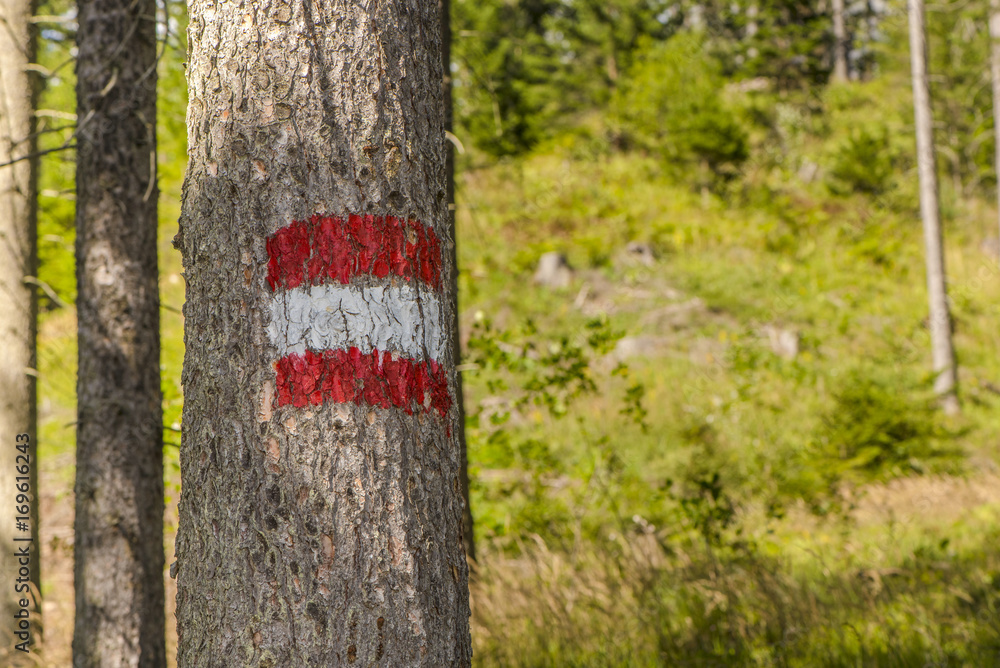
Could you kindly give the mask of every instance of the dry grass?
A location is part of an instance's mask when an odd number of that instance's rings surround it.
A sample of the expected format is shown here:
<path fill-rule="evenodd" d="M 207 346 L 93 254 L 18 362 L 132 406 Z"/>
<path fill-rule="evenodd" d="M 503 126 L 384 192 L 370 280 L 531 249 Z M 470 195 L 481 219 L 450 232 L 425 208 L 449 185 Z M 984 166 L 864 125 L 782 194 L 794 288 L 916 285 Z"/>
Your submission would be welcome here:
<path fill-rule="evenodd" d="M 478 666 L 945 666 L 956 665 L 1000 666 L 1000 555 L 994 550 L 1000 509 L 992 477 L 971 479 L 919 478 L 906 483 L 872 487 L 856 512 L 867 519 L 908 497 L 935 498 L 941 489 L 980 490 L 990 501 L 975 493 L 947 495 L 952 512 L 928 513 L 912 519 L 909 536 L 894 536 L 884 523 L 877 532 L 864 531 L 850 515 L 800 526 L 790 517 L 770 540 L 763 531 L 745 542 L 735 541 L 721 545 L 677 544 L 638 525 L 634 532 L 614 534 L 604 543 L 593 542 L 574 554 L 552 550 L 537 535 L 513 557 L 487 544 L 473 581 L 473 636 Z M 956 515 L 981 517 L 984 523 L 968 525 L 956 532 Z M 952 546 L 937 541 L 951 530 Z M 809 541 L 794 539 L 808 532 Z"/>

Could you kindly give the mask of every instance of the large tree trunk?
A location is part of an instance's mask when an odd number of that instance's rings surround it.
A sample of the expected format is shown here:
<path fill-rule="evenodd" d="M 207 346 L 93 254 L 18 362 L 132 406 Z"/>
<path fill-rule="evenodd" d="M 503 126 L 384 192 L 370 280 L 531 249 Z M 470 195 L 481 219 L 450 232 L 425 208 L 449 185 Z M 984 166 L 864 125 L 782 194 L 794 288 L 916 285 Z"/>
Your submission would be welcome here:
<path fill-rule="evenodd" d="M 832 0 L 833 42 L 833 79 L 842 82 L 847 80 L 849 76 L 847 58 L 847 37 L 844 19 L 844 0 Z"/>
<path fill-rule="evenodd" d="M 930 312 L 929 323 L 931 338 L 935 379 L 934 387 L 947 413 L 957 413 L 959 408 L 956 392 L 956 366 L 952 342 L 952 328 L 946 289 L 946 278 L 938 196 L 938 186 L 932 126 L 932 118 L 927 73 L 927 51 L 923 0 L 908 0 L 912 79 L 920 192 L 920 203 L 924 229 L 928 292 Z"/>
<path fill-rule="evenodd" d="M 34 105 L 37 90 L 27 66 L 34 61 L 34 31 L 29 20 L 35 4 L 29 0 L 0 0 L 0 165 L 0 230 L 0 387 L 0 497 L 4 502 L 0 506 L 0 611 L 0 663 L 8 665 L 34 665 L 27 656 L 13 647 L 26 639 L 13 636 L 24 599 L 33 634 L 40 615 L 38 543 L 24 540 L 38 537 L 38 504 L 36 443 L 36 357 L 35 353 L 37 302 L 32 282 L 37 270 L 36 237 L 36 177 Z M 17 518 L 25 515 L 17 511 L 15 500 L 25 482 L 31 498 L 27 522 L 19 526 Z M 20 582 L 18 550 L 29 550 L 29 577 Z M 15 468 L 26 463 L 30 470 L 26 480 Z M 16 450 L 18 444 L 28 444 L 27 453 Z"/>
<path fill-rule="evenodd" d="M 76 607 L 73 652 L 74 667 L 121 666 L 157 668 L 165 665 L 162 432 L 157 255 L 157 194 L 155 166 L 156 80 L 155 1 L 151 0 L 80 0 L 78 7 L 77 105 L 78 109 L 76 199 L 79 364 L 76 480 L 75 571 Z"/>
<path fill-rule="evenodd" d="M 469 494 L 467 443 L 465 431 L 465 416 L 461 374 L 456 372 L 456 401 L 459 414 L 459 426 L 456 433 L 461 451 L 461 467 L 460 480 L 464 504 L 463 517 L 463 542 L 467 556 L 474 561 L 475 557 L 474 525 Z M 444 125 L 447 133 L 453 133 L 453 101 L 451 67 L 451 33 L 450 0 L 440 0 L 441 16 L 441 34 L 443 79 Z M 455 192 L 455 148 L 451 140 L 445 143 L 446 155 L 446 188 L 450 229 L 455 230 L 456 201 Z M 460 356 L 460 341 L 458 321 L 458 286 L 457 237 L 451 247 L 452 255 L 452 293 L 455 322 L 453 333 L 456 362 Z"/>
<path fill-rule="evenodd" d="M 469 666 L 471 654 L 466 560 L 462 547 L 461 455 L 455 368 L 452 231 L 447 204 L 439 6 L 418 0 L 358 5 L 296 0 L 264 7 L 249 1 L 192 0 L 189 5 L 189 162 L 178 243 L 183 253 L 186 283 L 182 491 L 177 549 L 179 666 Z"/>

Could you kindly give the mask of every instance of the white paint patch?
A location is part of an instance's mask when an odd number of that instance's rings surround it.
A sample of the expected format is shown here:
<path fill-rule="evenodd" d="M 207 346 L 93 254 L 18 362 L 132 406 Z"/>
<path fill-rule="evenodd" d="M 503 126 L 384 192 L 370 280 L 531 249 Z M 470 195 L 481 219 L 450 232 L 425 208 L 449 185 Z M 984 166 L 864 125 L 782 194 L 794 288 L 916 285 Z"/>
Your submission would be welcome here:
<path fill-rule="evenodd" d="M 271 321 L 267 328 L 268 337 L 278 349 L 280 356 L 296 353 L 355 347 L 367 354 L 375 350 L 395 352 L 412 359 L 441 359 L 446 343 L 442 335 L 442 308 L 438 295 L 429 291 L 418 291 L 411 285 L 364 287 L 328 284 L 281 291 L 275 294 L 271 303 Z"/>

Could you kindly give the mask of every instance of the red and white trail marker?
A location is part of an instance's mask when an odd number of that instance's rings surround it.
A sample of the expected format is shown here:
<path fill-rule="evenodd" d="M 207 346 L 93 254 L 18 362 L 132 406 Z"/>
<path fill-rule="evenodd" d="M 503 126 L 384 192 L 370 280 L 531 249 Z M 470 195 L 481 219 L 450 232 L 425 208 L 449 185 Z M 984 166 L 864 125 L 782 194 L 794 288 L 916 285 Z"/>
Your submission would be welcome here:
<path fill-rule="evenodd" d="M 307 221 L 294 221 L 268 238 L 268 283 L 272 291 L 270 323 L 266 332 L 280 354 L 276 364 L 278 405 L 308 406 L 331 402 L 352 402 L 385 408 L 396 407 L 410 413 L 430 409 L 444 416 L 452 404 L 444 368 L 438 363 L 447 343 L 443 333 L 442 257 L 440 243 L 433 230 L 417 221 L 389 216 L 316 216 Z"/>

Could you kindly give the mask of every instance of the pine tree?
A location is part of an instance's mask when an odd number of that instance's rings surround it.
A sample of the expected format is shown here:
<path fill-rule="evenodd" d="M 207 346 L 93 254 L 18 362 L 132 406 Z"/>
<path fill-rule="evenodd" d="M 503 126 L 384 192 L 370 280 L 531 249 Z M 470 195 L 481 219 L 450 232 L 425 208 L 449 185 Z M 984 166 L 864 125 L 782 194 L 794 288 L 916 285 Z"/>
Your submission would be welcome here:
<path fill-rule="evenodd" d="M 479 148 L 495 157 L 522 154 L 546 137 L 562 108 L 561 97 L 577 98 L 574 92 L 554 85 L 564 67 L 559 61 L 559 46 L 546 38 L 547 24 L 557 4 L 546 0 L 527 0 L 520 2 L 462 0 L 452 5 L 456 38 L 453 51 L 458 70 L 456 77 L 456 121 Z"/>
<path fill-rule="evenodd" d="M 178 243 L 183 255 L 186 281 L 182 491 L 177 551 L 179 666 L 295 665 L 469 666 L 471 653 L 466 560 L 462 547 L 461 459 L 455 369 L 451 223 L 448 211 L 439 6 L 416 0 L 363 6 L 304 1 L 261 6 L 244 0 L 226 3 L 192 0 L 189 29 L 189 162 Z"/>
<path fill-rule="evenodd" d="M 740 0 L 733 2 L 726 0 L 706 0 L 704 11 L 708 32 L 715 42 L 713 51 L 722 59 L 728 74 L 737 77 L 765 77 L 772 80 L 777 88 L 783 90 L 799 89 L 826 83 L 829 77 L 833 22 L 822 3 L 808 3 L 797 0 Z"/>
<path fill-rule="evenodd" d="M 73 646 L 74 667 L 133 666 L 153 668 L 165 666 L 162 431 L 157 254 L 157 194 L 155 160 L 156 96 L 155 0 L 82 0 L 78 3 L 76 229 L 78 344 L 79 348 L 76 482 L 75 569 L 76 610 Z"/>

